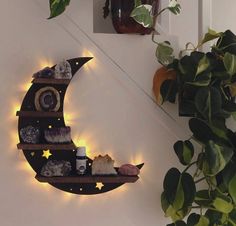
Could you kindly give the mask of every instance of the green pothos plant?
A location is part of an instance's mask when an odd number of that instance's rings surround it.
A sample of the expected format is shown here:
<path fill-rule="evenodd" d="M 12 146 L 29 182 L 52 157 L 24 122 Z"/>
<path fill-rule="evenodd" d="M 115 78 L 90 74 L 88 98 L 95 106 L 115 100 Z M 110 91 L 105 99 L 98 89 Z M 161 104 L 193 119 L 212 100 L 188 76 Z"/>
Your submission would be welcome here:
<path fill-rule="evenodd" d="M 142 4 L 142 0 L 134 0 L 134 9 L 132 13 L 132 17 L 138 22 L 140 23 L 145 27 L 153 27 L 153 23 L 157 17 L 159 15 L 167 9 L 171 11 L 172 13 L 177 14 L 180 12 L 180 6 L 177 2 L 176 0 L 170 0 L 170 4 L 166 8 L 162 9 L 159 13 L 157 13 L 157 9 L 151 5 L 146 4 Z M 63 13 L 69 5 L 70 4 L 70 0 L 49 0 L 50 12 L 49 20 L 50 19 L 56 17 Z M 103 6 L 104 13 L 104 17 L 105 19 L 108 15 L 110 10 L 109 8 L 110 2 L 112 0 L 104 0 L 104 8 Z"/>
<path fill-rule="evenodd" d="M 192 133 L 191 137 L 184 141 L 177 141 L 174 145 L 173 149 L 179 160 L 182 165 L 187 167 L 183 170 L 173 168 L 168 171 L 164 180 L 164 190 L 161 197 L 162 207 L 166 216 L 171 218 L 174 223 L 169 225 L 210 226 L 232 226 L 236 225 L 236 133 L 229 128 L 226 123 L 227 119 L 231 117 L 235 119 L 236 113 L 236 106 L 235 102 L 236 90 L 236 36 L 229 30 L 220 33 L 210 30 L 195 48 L 192 44 L 188 44 L 185 51 L 191 51 L 191 55 L 186 55 L 174 60 L 166 66 L 165 73 L 175 73 L 176 76 L 162 81 L 158 95 L 162 96 L 162 103 L 166 101 L 174 102 L 178 94 L 179 100 L 179 110 L 182 115 L 185 115 L 193 117 L 189 120 L 189 127 Z M 200 52 L 196 50 L 205 43 L 215 39 L 216 41 L 209 52 Z M 194 148 L 194 143 L 198 143 L 197 148 Z M 200 187 L 198 183 L 203 183 Z M 186 223 L 183 221 L 187 218 Z"/>
<path fill-rule="evenodd" d="M 166 67 L 160 69 L 156 74 L 154 80 L 154 91 L 160 105 L 166 101 L 175 102 L 177 94 L 179 98 L 179 114 L 193 117 L 189 121 L 189 127 L 192 133 L 191 137 L 184 141 L 177 141 L 173 147 L 174 151 L 182 165 L 187 166 L 183 171 L 173 168 L 168 171 L 165 177 L 163 185 L 164 189 L 161 198 L 162 207 L 166 216 L 171 218 L 173 223 L 169 225 L 209 226 L 236 225 L 236 133 L 227 127 L 226 120 L 230 117 L 236 118 L 236 106 L 235 102 L 236 90 L 236 36 L 229 30 L 219 33 L 209 29 L 204 38 L 195 47 L 192 43 L 188 43 L 185 50 L 181 51 L 179 60 L 173 56 L 173 49 L 168 42 L 160 43 L 156 42 L 157 46 L 156 55 L 159 62 Z M 139 6 L 134 10 L 132 15 L 136 21 L 143 25 L 154 26 L 156 17 L 150 14 L 138 11 L 136 10 L 147 6 Z M 217 40 L 209 52 L 199 52 L 198 50 L 203 44 L 213 40 Z M 179 8 L 176 2 L 171 4 L 177 9 L 177 14 Z M 193 143 L 197 143 L 198 150 L 195 150 Z M 141 18 L 136 18 L 133 16 L 142 14 Z M 183 56 L 185 51 L 192 54 Z M 204 185 L 198 186 L 200 182 Z M 191 173 L 188 171 L 192 168 Z"/>
<path fill-rule="evenodd" d="M 230 117 L 236 120 L 236 105 L 235 101 L 236 91 L 236 36 L 229 30 L 222 32 L 216 32 L 210 29 L 204 37 L 195 47 L 192 43 L 188 43 L 185 50 L 181 51 L 180 55 L 178 59 L 172 56 L 173 50 L 167 41 L 167 48 L 162 48 L 158 42 L 157 59 L 164 67 L 158 70 L 154 78 L 154 93 L 157 98 L 159 104 L 163 104 L 166 100 L 174 104 L 178 95 L 179 103 L 179 109 L 180 115 L 190 116 L 189 127 L 192 134 L 187 140 L 179 140 L 174 144 L 173 149 L 179 161 L 185 168 L 178 169 L 174 167 L 169 170 L 165 176 L 163 184 L 164 191 L 161 196 L 161 204 L 166 217 L 170 217 L 173 223 L 167 226 L 236 226 L 236 132 L 230 129 L 226 123 Z M 209 52 L 200 52 L 198 50 L 204 43 L 215 40 Z M 184 52 L 191 53 L 186 56 Z"/>

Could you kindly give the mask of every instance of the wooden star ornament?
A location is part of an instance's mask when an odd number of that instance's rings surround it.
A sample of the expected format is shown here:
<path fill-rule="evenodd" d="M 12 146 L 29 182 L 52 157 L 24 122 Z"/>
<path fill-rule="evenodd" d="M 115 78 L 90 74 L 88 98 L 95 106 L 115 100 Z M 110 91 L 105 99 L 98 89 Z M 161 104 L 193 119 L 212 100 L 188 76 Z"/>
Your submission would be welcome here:
<path fill-rule="evenodd" d="M 103 186 L 104 188 L 104 184 L 99 182 L 97 183 L 96 184 L 96 189 L 97 187 L 100 191 L 102 188 Z"/>

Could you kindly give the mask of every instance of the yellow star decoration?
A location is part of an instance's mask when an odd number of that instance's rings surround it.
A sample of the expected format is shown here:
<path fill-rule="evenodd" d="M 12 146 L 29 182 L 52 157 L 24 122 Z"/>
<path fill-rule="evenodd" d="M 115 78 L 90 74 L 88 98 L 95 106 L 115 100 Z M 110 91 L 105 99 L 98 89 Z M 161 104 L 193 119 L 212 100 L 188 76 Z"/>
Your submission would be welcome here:
<path fill-rule="evenodd" d="M 35 152 L 31 152 L 31 153 L 32 158 L 35 154 Z"/>
<path fill-rule="evenodd" d="M 102 183 L 98 183 L 100 182 L 96 183 L 96 189 L 97 187 L 100 191 L 102 188 L 103 186 L 104 188 L 104 184 Z"/>
<path fill-rule="evenodd" d="M 52 154 L 51 155 L 50 150 L 43 150 L 43 154 L 42 157 L 44 157 L 48 159 Z"/>

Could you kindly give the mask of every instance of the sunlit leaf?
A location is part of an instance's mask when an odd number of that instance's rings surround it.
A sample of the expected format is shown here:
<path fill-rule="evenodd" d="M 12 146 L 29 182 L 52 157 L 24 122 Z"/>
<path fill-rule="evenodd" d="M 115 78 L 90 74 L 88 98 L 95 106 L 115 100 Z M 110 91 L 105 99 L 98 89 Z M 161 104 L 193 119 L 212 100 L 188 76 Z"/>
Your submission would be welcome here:
<path fill-rule="evenodd" d="M 232 211 L 234 206 L 233 205 L 231 202 L 230 198 L 226 196 L 219 196 L 221 197 L 216 197 L 213 202 L 213 205 L 216 209 L 217 210 L 223 213 L 226 213 L 227 214 L 231 212 Z"/>
<path fill-rule="evenodd" d="M 222 36 L 223 33 L 221 32 L 217 32 L 211 29 L 208 29 L 208 33 L 205 34 L 205 36 L 201 42 L 201 44 L 203 44 L 209 41 L 211 41 L 218 38 Z"/>
<path fill-rule="evenodd" d="M 205 70 L 209 68 L 210 64 L 210 63 L 207 57 L 206 56 L 205 54 L 203 57 L 199 62 L 196 75 L 198 75 L 205 71 Z"/>

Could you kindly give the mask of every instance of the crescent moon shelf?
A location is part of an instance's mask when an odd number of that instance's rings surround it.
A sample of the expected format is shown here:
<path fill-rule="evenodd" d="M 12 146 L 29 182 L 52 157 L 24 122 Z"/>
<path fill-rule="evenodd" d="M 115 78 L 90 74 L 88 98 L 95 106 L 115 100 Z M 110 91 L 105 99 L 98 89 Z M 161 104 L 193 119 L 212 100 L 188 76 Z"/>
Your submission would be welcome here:
<path fill-rule="evenodd" d="M 20 111 L 16 112 L 19 118 L 18 125 L 18 132 L 20 143 L 17 145 L 18 149 L 22 149 L 26 159 L 36 173 L 35 178 L 42 183 L 48 183 L 52 186 L 63 191 L 76 194 L 87 195 L 98 194 L 110 191 L 117 188 L 126 183 L 135 183 L 140 178 L 137 176 L 123 176 L 118 174 L 114 176 L 93 176 L 91 166 L 94 161 L 88 157 L 86 174 L 81 176 L 76 173 L 76 146 L 73 142 L 65 144 L 53 144 L 46 142 L 44 137 L 39 136 L 39 141 L 35 144 L 29 144 L 24 142 L 20 134 L 22 129 L 32 125 L 33 127 L 43 131 L 49 128 L 53 128 L 66 127 L 63 112 L 64 98 L 68 87 L 72 78 L 82 66 L 92 59 L 91 57 L 81 57 L 68 60 L 66 61 L 70 63 L 72 77 L 69 79 L 43 78 L 34 78 L 32 81 L 32 85 L 26 94 L 22 103 Z M 70 175 L 61 177 L 45 177 L 40 174 L 42 168 L 48 161 L 49 155 L 51 160 L 64 160 L 70 162 L 72 170 Z M 39 92 L 47 88 L 57 94 L 53 97 L 61 103 L 55 106 L 54 111 L 44 111 L 39 108 L 39 104 L 36 100 L 36 95 L 43 95 Z M 145 165 L 141 164 L 136 167 L 140 169 Z M 49 69 L 55 70 L 56 65 Z M 119 168 L 115 168 L 117 172 Z"/>

